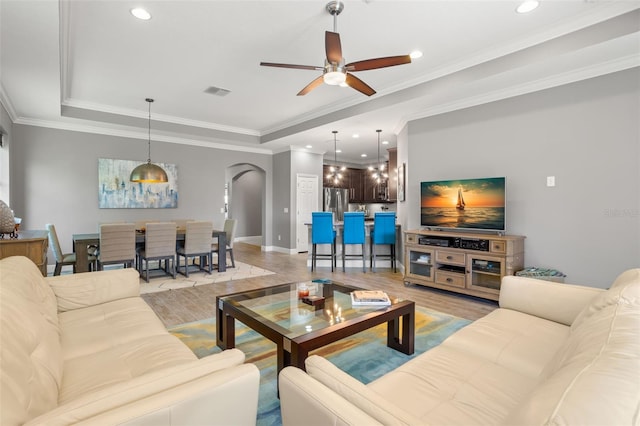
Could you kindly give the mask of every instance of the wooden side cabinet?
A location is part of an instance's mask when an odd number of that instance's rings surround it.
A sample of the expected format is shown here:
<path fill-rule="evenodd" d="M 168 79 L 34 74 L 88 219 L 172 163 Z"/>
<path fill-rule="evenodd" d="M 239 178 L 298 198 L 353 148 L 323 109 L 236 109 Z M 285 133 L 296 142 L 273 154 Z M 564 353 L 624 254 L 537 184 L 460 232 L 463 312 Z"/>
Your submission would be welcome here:
<path fill-rule="evenodd" d="M 48 239 L 48 234 L 46 230 L 25 230 L 19 232 L 17 238 L 6 238 L 0 239 L 0 259 L 12 256 L 25 256 L 32 260 L 38 267 L 44 276 L 47 276 L 47 261 Z"/>
<path fill-rule="evenodd" d="M 405 283 L 423 285 L 493 300 L 499 300 L 501 278 L 506 275 L 511 275 L 524 268 L 524 236 L 506 235 L 489 235 L 443 231 L 411 230 L 405 232 Z"/>

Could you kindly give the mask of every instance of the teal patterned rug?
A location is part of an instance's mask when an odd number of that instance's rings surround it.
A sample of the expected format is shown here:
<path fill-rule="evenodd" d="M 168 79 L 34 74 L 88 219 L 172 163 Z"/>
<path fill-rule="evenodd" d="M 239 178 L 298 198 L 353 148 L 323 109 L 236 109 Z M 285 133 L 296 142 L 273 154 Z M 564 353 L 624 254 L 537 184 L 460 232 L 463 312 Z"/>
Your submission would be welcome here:
<path fill-rule="evenodd" d="M 416 317 L 415 353 L 410 356 L 386 347 L 386 323 L 362 332 L 317 350 L 311 353 L 324 356 L 337 366 L 365 384 L 372 381 L 440 343 L 447 337 L 471 322 L 467 320 L 416 306 Z M 247 362 L 255 363 L 261 374 L 257 425 L 281 425 L 280 408 L 276 386 L 276 345 L 236 320 L 236 347 L 245 353 Z M 215 344 L 215 317 L 205 320 L 179 325 L 168 330 L 179 338 L 200 358 L 221 351 Z"/>

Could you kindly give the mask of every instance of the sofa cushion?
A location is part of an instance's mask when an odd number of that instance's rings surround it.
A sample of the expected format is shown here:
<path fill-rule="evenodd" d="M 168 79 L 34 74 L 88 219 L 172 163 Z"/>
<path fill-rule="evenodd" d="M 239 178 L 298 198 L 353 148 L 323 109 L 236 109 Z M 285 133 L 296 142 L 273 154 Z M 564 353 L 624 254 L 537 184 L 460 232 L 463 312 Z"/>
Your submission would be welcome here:
<path fill-rule="evenodd" d="M 515 424 L 631 424 L 636 422 L 640 406 L 637 399 L 640 394 L 640 309 L 640 269 L 624 272 L 615 282 L 611 289 L 598 295 L 578 316 L 571 328 L 570 336 L 542 374 L 545 379 L 512 415 L 508 421 Z"/>
<path fill-rule="evenodd" d="M 190 349 L 174 336 L 169 334 L 162 323 L 144 301 L 139 296 L 106 303 L 77 310 L 60 313 L 60 325 L 63 345 L 64 373 L 59 398 L 61 403 L 72 400 L 88 393 L 155 371 L 198 359 Z"/>
<path fill-rule="evenodd" d="M 456 332 L 437 347 L 408 362 L 368 385 L 373 390 L 408 413 L 431 424 L 500 424 L 538 383 L 538 376 L 570 333 L 568 326 L 508 309 L 498 309 Z"/>
<path fill-rule="evenodd" d="M 569 335 L 569 327 L 558 323 L 508 309 L 498 309 L 458 331 L 445 340 L 444 345 L 455 348 L 486 359 L 497 364 L 531 377 L 538 377 L 546 365 L 553 357 Z"/>
<path fill-rule="evenodd" d="M 59 313 L 59 319 L 64 360 L 96 353 L 121 345 L 127 344 L 150 336 L 167 334 L 165 326 L 144 301 L 139 297 L 132 297 L 75 310 Z"/>
<path fill-rule="evenodd" d="M 415 424 L 449 425 L 490 424 L 500 424 L 508 414 L 531 390 L 537 382 L 534 378 L 499 365 L 481 356 L 442 344 L 415 358 L 367 385 L 389 403 L 394 404 L 398 411 L 404 412 L 422 420 Z"/>
<path fill-rule="evenodd" d="M 58 390 L 62 375 L 62 361 L 55 296 L 45 281 L 38 267 L 26 257 L 10 257 L 0 261 L 0 330 L 2 342 L 12 342 L 9 344 L 3 343 L 1 349 L 1 373 L 2 415 L 0 423 L 4 425 L 19 424 L 50 410 L 57 406 Z"/>

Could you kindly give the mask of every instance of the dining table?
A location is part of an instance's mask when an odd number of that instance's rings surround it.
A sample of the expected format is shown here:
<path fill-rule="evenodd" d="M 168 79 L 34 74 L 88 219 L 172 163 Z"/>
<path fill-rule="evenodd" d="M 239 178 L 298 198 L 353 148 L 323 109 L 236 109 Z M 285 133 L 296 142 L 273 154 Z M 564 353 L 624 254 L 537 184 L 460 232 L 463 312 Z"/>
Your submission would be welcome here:
<path fill-rule="evenodd" d="M 89 272 L 88 250 L 90 246 L 99 246 L 100 238 L 98 233 L 80 233 L 72 235 L 73 245 L 73 249 L 76 255 L 76 262 L 75 273 Z M 227 236 L 225 230 L 218 230 L 214 229 L 212 233 L 213 237 L 218 239 L 218 272 L 222 272 L 226 271 L 226 258 Z M 144 244 L 145 240 L 145 233 L 136 229 L 136 244 Z M 178 228 L 176 234 L 176 242 L 184 241 L 186 230 L 183 228 Z"/>

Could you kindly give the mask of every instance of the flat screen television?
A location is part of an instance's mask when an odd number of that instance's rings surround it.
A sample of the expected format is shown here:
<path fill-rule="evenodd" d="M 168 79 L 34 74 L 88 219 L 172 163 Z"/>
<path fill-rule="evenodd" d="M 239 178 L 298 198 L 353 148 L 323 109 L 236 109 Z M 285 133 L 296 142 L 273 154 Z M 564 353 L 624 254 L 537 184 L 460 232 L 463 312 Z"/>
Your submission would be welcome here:
<path fill-rule="evenodd" d="M 450 228 L 502 232 L 506 231 L 505 213 L 506 203 L 506 177 L 501 177 L 421 182 L 420 188 L 421 226 L 431 228 Z"/>

